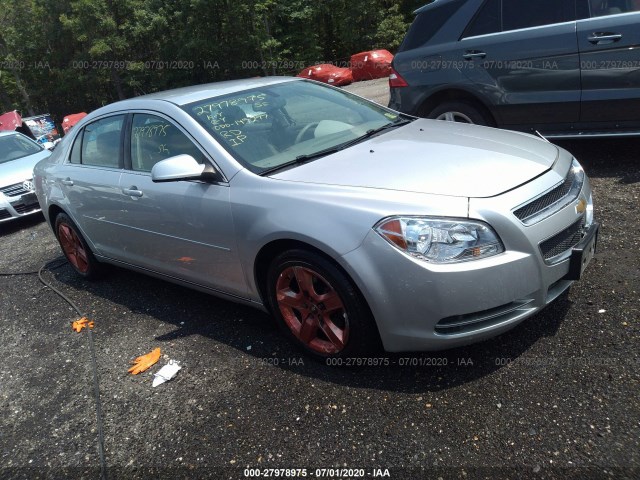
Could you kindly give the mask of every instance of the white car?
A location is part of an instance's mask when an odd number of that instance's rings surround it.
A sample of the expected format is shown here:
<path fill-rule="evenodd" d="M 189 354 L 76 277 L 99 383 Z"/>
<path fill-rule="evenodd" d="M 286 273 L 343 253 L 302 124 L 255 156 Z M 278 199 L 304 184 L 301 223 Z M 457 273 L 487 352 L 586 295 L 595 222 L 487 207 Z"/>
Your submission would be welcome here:
<path fill-rule="evenodd" d="M 18 132 L 0 131 L 0 222 L 6 222 L 13 219 L 29 215 L 41 211 L 38 203 L 33 182 L 33 169 L 35 164 L 49 156 L 51 152 L 26 136 Z"/>

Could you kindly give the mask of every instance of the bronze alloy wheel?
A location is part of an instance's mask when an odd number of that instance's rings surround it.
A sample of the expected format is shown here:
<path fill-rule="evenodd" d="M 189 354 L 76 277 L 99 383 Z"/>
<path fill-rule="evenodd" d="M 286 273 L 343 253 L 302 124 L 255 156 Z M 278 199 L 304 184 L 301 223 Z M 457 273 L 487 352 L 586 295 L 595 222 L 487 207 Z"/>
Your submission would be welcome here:
<path fill-rule="evenodd" d="M 66 258 L 75 271 L 85 278 L 90 279 L 96 278 L 100 272 L 100 264 L 95 258 L 78 229 L 68 215 L 61 213 L 55 218 L 55 232 L 61 247 Z"/>
<path fill-rule="evenodd" d="M 86 250 L 81 240 L 72 228 L 67 223 L 60 223 L 58 226 L 58 236 L 61 247 L 70 264 L 77 270 L 82 273 L 86 273 L 89 268 L 89 263 Z"/>
<path fill-rule="evenodd" d="M 285 252 L 277 256 L 272 263 L 267 276 L 267 292 L 272 313 L 283 332 L 295 343 L 317 359 L 325 359 L 335 357 L 344 357 L 367 356 L 380 348 L 380 339 L 378 331 L 369 309 L 364 299 L 349 277 L 334 263 L 322 255 L 310 251 L 299 249 Z"/>
<path fill-rule="evenodd" d="M 349 322 L 344 305 L 334 287 L 321 275 L 312 269 L 300 266 L 286 267 L 279 275 L 276 286 L 276 298 L 278 306 L 286 324 L 296 338 L 310 349 L 322 354 L 336 354 L 343 350 L 348 340 L 349 334 Z"/>

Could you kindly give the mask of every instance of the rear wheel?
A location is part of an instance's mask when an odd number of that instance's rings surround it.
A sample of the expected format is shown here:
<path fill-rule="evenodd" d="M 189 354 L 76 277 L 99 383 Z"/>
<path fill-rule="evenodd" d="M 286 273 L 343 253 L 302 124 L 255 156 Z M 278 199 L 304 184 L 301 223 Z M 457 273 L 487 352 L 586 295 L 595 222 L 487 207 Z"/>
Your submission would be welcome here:
<path fill-rule="evenodd" d="M 432 119 L 488 126 L 494 124 L 482 110 L 470 102 L 462 101 L 451 101 L 440 104 L 428 114 L 428 118 Z"/>
<path fill-rule="evenodd" d="M 367 305 L 348 277 L 329 261 L 317 254 L 304 250 L 292 250 L 279 255 L 272 263 L 268 273 L 267 288 L 270 306 L 279 326 L 288 338 L 315 358 L 322 359 L 338 357 L 352 357 L 369 355 L 379 348 L 379 335 Z"/>
<path fill-rule="evenodd" d="M 64 254 L 70 264 L 78 274 L 87 279 L 93 279 L 98 277 L 101 270 L 101 265 L 96 259 L 76 226 L 70 218 L 65 213 L 61 213 L 56 217 L 55 224 L 55 233 Z"/>

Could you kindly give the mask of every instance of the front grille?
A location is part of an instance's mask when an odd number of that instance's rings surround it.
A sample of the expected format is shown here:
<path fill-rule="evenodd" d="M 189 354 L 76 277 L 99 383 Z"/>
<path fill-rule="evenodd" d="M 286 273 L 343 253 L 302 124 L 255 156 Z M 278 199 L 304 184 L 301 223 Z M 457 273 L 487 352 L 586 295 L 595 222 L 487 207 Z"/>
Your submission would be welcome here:
<path fill-rule="evenodd" d="M 0 220 L 11 218 L 12 215 L 11 214 L 8 210 L 3 208 L 4 209 L 0 209 Z"/>
<path fill-rule="evenodd" d="M 517 209 L 512 213 L 525 224 L 531 224 L 538 220 L 550 215 L 568 204 L 575 198 L 573 195 L 569 197 L 569 193 L 574 190 L 576 198 L 581 188 L 574 188 L 582 185 L 574 185 L 580 180 L 572 167 L 563 182 L 546 193 Z M 545 213 L 544 217 L 540 214 Z"/>
<path fill-rule="evenodd" d="M 0 191 L 7 196 L 13 197 L 22 195 L 30 192 L 30 190 L 23 188 L 23 182 L 19 183 L 0 188 Z"/>
<path fill-rule="evenodd" d="M 539 247 L 543 257 L 547 261 L 565 252 L 575 246 L 582 239 L 585 222 L 584 217 L 581 217 L 575 222 L 560 232 L 548 239 L 540 243 Z"/>
<path fill-rule="evenodd" d="M 40 207 L 38 203 L 34 203 L 34 204 L 27 205 L 23 204 L 12 204 L 12 207 L 20 214 L 24 214 L 39 210 Z"/>

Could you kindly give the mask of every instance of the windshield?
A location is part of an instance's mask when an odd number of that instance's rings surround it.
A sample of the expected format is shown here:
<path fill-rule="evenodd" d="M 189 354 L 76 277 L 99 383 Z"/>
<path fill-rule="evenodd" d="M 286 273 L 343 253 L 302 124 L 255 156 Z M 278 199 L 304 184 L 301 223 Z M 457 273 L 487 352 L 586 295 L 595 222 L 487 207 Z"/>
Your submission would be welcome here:
<path fill-rule="evenodd" d="M 325 152 L 329 153 L 365 138 L 378 130 L 404 123 L 407 119 L 386 108 L 343 91 L 306 81 L 294 81 L 238 92 L 231 95 L 215 97 L 188 105 L 184 108 L 228 151 L 245 167 L 256 173 L 262 173 L 305 161 L 309 161 Z"/>
<path fill-rule="evenodd" d="M 12 134 L 14 135 L 0 136 L 0 163 L 4 163 L 34 154 L 40 152 L 43 148 L 34 142 L 23 136 L 18 134 Z"/>

